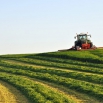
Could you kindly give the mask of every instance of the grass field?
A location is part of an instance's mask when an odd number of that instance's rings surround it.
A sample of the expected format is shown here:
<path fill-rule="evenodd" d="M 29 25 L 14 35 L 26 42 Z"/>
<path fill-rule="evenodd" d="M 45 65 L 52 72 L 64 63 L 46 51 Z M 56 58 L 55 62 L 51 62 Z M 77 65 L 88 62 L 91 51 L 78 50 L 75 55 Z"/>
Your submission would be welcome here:
<path fill-rule="evenodd" d="M 35 54 L 28 54 L 8 55 L 1 55 L 0 58 L 0 103 L 103 103 L 103 49 L 96 49 L 98 50 L 84 51 L 72 51 L 58 52 L 54 52 Z M 11 99 L 9 99 L 8 95 L 10 95 Z"/>

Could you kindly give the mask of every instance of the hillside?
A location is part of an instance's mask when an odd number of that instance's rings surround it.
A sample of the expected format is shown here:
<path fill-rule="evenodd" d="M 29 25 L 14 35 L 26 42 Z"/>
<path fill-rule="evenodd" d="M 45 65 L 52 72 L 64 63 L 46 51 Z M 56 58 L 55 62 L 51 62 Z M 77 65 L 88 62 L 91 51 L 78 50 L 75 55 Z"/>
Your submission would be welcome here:
<path fill-rule="evenodd" d="M 58 52 L 54 52 L 35 54 L 28 54 L 8 55 L 1 55 L 0 58 L 0 103 L 103 103 L 103 49 L 96 49 L 98 50 L 82 51 L 72 51 Z M 9 94 L 10 95 L 9 100 L 7 94 Z"/>

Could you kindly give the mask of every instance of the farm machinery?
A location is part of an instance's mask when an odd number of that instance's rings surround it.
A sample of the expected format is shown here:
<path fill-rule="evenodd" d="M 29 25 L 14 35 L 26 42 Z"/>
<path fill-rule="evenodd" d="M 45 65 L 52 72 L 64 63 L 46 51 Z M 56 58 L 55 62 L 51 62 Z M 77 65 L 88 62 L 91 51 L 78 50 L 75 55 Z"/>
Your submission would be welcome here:
<path fill-rule="evenodd" d="M 73 38 L 77 39 L 76 38 L 78 39 L 74 42 L 74 46 L 71 48 L 69 49 L 81 50 L 85 50 L 90 49 L 88 50 L 92 49 L 92 50 L 96 49 L 96 46 L 94 45 L 93 44 L 89 38 L 90 37 L 92 36 L 87 34 L 89 33 L 87 32 L 88 33 L 84 33 L 76 34 L 77 35 Z"/>
<path fill-rule="evenodd" d="M 94 50 L 98 48 L 100 49 L 103 48 L 103 47 L 95 47 L 97 46 L 93 45 L 93 41 L 92 43 L 90 39 L 88 39 L 92 36 L 88 34 L 88 31 L 87 33 L 83 33 L 77 34 L 76 32 L 76 36 L 73 38 L 78 39 L 74 42 L 74 46 L 73 46 L 69 49 L 58 50 L 58 51 L 62 51 L 73 50 Z"/>

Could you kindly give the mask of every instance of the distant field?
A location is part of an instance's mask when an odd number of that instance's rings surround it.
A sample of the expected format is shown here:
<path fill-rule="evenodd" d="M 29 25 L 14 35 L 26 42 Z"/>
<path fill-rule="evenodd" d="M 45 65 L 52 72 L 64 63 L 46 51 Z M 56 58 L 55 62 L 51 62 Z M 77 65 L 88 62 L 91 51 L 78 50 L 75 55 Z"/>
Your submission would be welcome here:
<path fill-rule="evenodd" d="M 58 52 L 54 52 L 35 54 L 29 54 L 9 55 L 1 55 L 0 58 L 0 103 L 103 103 L 103 49 L 96 49 L 98 50 L 82 51 L 72 51 Z M 9 98 L 7 94 L 7 92 L 10 96 L 10 100 Z"/>

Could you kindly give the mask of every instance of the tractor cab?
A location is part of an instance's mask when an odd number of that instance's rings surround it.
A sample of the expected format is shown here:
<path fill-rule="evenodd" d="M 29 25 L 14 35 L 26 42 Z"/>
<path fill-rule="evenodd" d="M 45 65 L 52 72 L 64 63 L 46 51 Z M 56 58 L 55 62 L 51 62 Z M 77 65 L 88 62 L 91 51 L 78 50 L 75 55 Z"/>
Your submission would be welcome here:
<path fill-rule="evenodd" d="M 91 35 L 86 34 L 88 33 L 80 33 L 79 35 L 78 33 L 76 37 L 75 35 L 75 40 L 77 36 L 77 40 L 88 40 L 89 38 L 88 39 L 89 35 L 91 37 Z"/>
<path fill-rule="evenodd" d="M 83 35 L 77 35 L 77 39 L 80 40 L 84 39 L 85 41 L 87 39 L 87 35 L 85 34 Z"/>

